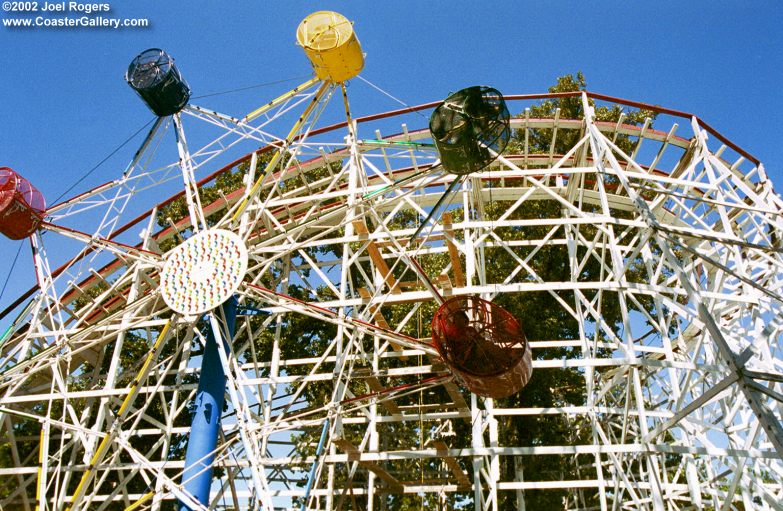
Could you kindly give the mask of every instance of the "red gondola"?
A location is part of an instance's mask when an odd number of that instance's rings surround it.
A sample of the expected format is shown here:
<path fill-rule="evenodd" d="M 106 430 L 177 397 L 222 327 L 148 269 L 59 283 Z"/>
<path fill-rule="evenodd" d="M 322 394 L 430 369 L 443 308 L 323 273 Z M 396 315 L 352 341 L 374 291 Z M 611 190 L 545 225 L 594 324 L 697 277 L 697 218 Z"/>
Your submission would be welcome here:
<path fill-rule="evenodd" d="M 36 231 L 45 214 L 45 202 L 42 194 L 25 179 L 10 168 L 2 167 L 0 171 L 0 232 L 9 238 L 15 240 L 26 238 Z"/>
<path fill-rule="evenodd" d="M 506 397 L 520 391 L 528 382 L 532 373 L 532 359 L 530 347 L 519 323 L 511 314 L 501 307 L 490 302 L 473 296 L 463 296 L 450 299 L 441 305 L 433 318 L 432 327 L 433 342 L 444 361 L 460 382 L 477 395 L 494 398 Z"/>

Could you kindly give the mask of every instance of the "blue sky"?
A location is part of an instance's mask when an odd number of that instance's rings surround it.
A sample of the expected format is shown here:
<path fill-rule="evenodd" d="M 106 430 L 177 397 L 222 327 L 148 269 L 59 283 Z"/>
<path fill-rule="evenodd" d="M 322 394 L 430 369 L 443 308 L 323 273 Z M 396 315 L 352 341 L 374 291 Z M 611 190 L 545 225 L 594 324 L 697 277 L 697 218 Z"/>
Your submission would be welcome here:
<path fill-rule="evenodd" d="M 122 78 L 131 58 L 148 47 L 160 47 L 172 54 L 193 90 L 194 103 L 234 115 L 242 115 L 308 77 L 311 69 L 301 49 L 294 45 L 297 24 L 315 10 L 337 10 L 352 20 L 367 57 L 363 77 L 410 105 L 436 100 L 467 85 L 491 84 L 506 94 L 544 92 L 559 76 L 580 70 L 586 74 L 589 90 L 695 113 L 762 161 L 779 190 L 783 185 L 781 126 L 783 67 L 783 4 L 776 1 L 629 2 L 625 1 L 474 2 L 462 1 L 306 1 L 110 0 L 111 18 L 149 18 L 150 28 L 117 30 L 85 28 L 0 29 L 0 166 L 10 166 L 29 178 L 51 202 L 152 117 Z M 400 105 L 356 80 L 349 89 L 355 115 L 363 115 L 396 108 Z M 35 282 L 27 244 L 0 300 L 0 311 Z M 138 142 L 121 150 L 68 195 L 119 176 Z M 20 243 L 3 238 L 0 242 L 0 287 L 4 283 Z M 217 96 L 198 96 L 261 84 L 269 85 Z"/>

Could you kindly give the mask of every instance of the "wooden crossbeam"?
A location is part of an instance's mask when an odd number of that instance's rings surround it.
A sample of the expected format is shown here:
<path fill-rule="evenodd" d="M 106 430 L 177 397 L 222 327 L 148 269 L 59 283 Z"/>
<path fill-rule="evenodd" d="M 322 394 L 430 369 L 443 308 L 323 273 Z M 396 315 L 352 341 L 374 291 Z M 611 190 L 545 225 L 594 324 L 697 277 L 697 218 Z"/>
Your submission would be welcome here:
<path fill-rule="evenodd" d="M 356 234 L 361 235 L 368 235 L 369 231 L 364 221 L 362 220 L 354 220 L 353 223 Z"/>
<path fill-rule="evenodd" d="M 381 313 L 380 309 L 375 312 L 374 319 L 375 322 L 378 326 L 387 330 L 392 330 Z M 389 341 L 393 349 L 399 352 L 404 352 L 404 347 L 392 341 Z M 404 361 L 410 358 L 406 355 L 401 355 L 400 359 Z"/>
<path fill-rule="evenodd" d="M 451 381 L 447 381 L 447 382 L 443 384 L 447 392 L 460 412 L 463 412 L 469 414 L 470 410 L 463 396 L 459 389 L 455 383 Z M 470 421 L 469 417 L 465 417 L 463 420 Z"/>
<path fill-rule="evenodd" d="M 457 287 L 464 287 L 466 283 L 465 275 L 461 263 L 458 250 L 455 244 L 449 239 L 447 245 L 452 267 L 452 271 L 454 276 L 454 281 Z M 444 212 L 441 217 L 443 224 L 444 230 L 452 239 L 454 236 L 454 232 L 451 226 L 452 224 L 452 216 L 450 212 Z"/>
<path fill-rule="evenodd" d="M 370 390 L 374 392 L 380 392 L 384 390 L 384 386 L 380 382 L 377 377 L 373 376 L 368 376 L 365 380 Z M 392 415 L 400 415 L 401 411 L 397 404 L 392 400 L 385 400 L 380 402 L 381 406 L 382 406 Z"/>
<path fill-rule="evenodd" d="M 465 490 L 471 488 L 471 483 L 467 473 L 462 468 L 456 458 L 448 455 L 448 447 L 443 441 L 435 441 L 432 445 L 436 448 L 439 457 L 443 460 L 454 476 L 457 481 L 459 490 Z"/>
<path fill-rule="evenodd" d="M 393 331 L 393 330 L 388 324 L 380 310 L 380 306 L 375 306 L 375 310 L 370 309 L 370 312 L 373 316 L 373 320 L 377 326 L 386 330 Z M 358 291 L 360 296 L 364 299 L 370 299 L 372 295 L 366 288 L 359 288 Z M 389 341 L 392 347 L 395 351 L 404 352 L 404 347 L 392 341 Z M 409 356 L 405 355 L 401 355 L 400 360 L 407 360 Z"/>
<path fill-rule="evenodd" d="M 393 241 L 378 241 L 376 244 L 379 248 L 383 248 L 389 246 L 394 246 L 399 245 L 405 247 L 409 245 L 412 241 L 415 242 L 419 240 L 400 239 Z M 447 238 L 444 235 L 440 234 L 432 234 L 427 237 L 428 242 L 433 242 L 443 240 Z"/>
<path fill-rule="evenodd" d="M 348 455 L 348 462 L 356 461 L 361 466 L 372 472 L 383 481 L 387 483 L 392 491 L 403 491 L 404 487 L 400 481 L 379 465 L 373 462 L 365 461 L 360 460 L 361 452 L 349 441 L 343 438 L 331 440 L 336 446 Z"/>
<path fill-rule="evenodd" d="M 436 281 L 444 291 L 452 291 L 452 284 L 451 280 L 448 275 L 444 274 L 440 274 L 436 279 Z"/>
<path fill-rule="evenodd" d="M 458 387 L 452 380 L 447 380 L 443 385 L 453 402 L 453 406 L 463 413 L 468 414 L 464 419 L 469 422 L 470 409 L 467 404 Z M 432 364 L 432 368 L 434 372 L 445 370 L 446 366 L 441 358 L 432 355 L 427 356 Z"/>
<path fill-rule="evenodd" d="M 390 269 L 386 263 L 375 241 L 369 240 L 367 247 L 367 251 L 374 265 L 380 273 L 392 293 L 399 294 L 401 290 L 396 280 L 392 274 Z M 369 232 L 367 227 L 363 220 L 356 220 L 352 222 L 358 235 L 367 235 Z"/>

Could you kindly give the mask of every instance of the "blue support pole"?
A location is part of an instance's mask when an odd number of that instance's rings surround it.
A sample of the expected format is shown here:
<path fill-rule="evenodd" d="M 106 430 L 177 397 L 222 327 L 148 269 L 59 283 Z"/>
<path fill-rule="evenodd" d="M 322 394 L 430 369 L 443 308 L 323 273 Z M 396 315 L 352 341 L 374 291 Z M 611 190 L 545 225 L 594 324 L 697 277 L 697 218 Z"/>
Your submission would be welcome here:
<path fill-rule="evenodd" d="M 311 491 L 315 481 L 315 476 L 320 457 L 323 451 L 324 446 L 330 421 L 327 418 L 324 424 L 322 430 L 314 461 L 310 471 L 304 497 L 300 511 L 306 511 Z"/>
<path fill-rule="evenodd" d="M 222 413 L 227 378 L 223 370 L 214 333 L 209 327 L 203 357 L 198 389 L 195 400 L 196 408 L 193 418 L 187 448 L 183 475 L 182 477 L 184 489 L 203 505 L 208 506 L 215 454 L 220 428 L 220 418 Z M 226 323 L 226 332 L 222 332 L 225 347 L 234 336 L 237 305 L 237 299 L 232 297 L 221 306 Z M 179 511 L 193 511 L 188 505 L 180 502 Z"/>

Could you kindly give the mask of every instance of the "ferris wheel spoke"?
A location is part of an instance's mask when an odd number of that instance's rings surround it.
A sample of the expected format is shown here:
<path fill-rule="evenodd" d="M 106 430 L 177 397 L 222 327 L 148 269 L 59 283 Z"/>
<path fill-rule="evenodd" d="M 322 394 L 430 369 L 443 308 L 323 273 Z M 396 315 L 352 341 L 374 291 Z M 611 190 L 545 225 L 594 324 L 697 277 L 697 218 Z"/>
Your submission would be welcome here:
<path fill-rule="evenodd" d="M 195 233 L 207 228 L 206 221 L 201 203 L 200 196 L 193 169 L 193 162 L 188 148 L 184 131 L 179 114 L 175 114 L 173 118 L 179 155 L 179 160 L 184 186 L 186 202 L 190 218 L 190 226 Z"/>
<path fill-rule="evenodd" d="M 107 239 L 93 236 L 73 229 L 53 224 L 47 222 L 43 222 L 42 227 L 48 230 L 76 240 L 84 243 L 89 246 L 105 249 L 114 254 L 121 259 L 135 261 L 156 267 L 162 260 L 159 254 L 140 248 L 127 245 Z"/>
<path fill-rule="evenodd" d="M 249 122 L 265 113 L 276 106 L 288 100 L 292 97 L 309 89 L 321 81 L 316 77 L 314 77 L 267 103 L 246 115 L 242 120 L 245 122 Z"/>
<path fill-rule="evenodd" d="M 435 204 L 425 219 L 421 223 L 411 237 L 411 240 L 416 240 L 427 225 L 427 224 L 433 220 L 440 209 L 451 197 L 457 188 L 459 186 L 464 182 L 465 178 L 453 179 L 449 185 Z M 432 227 L 435 226 L 434 222 Z"/>
<path fill-rule="evenodd" d="M 137 375 L 132 383 L 126 396 L 117 412 L 114 425 L 95 450 L 90 461 L 90 468 L 83 475 L 77 487 L 74 491 L 69 509 L 78 506 L 86 491 L 88 485 L 95 475 L 95 468 L 107 453 L 112 441 L 119 435 L 118 428 L 124 418 L 130 411 L 130 407 L 139 393 L 141 383 L 153 368 L 153 363 L 168 339 L 173 320 L 169 320 L 163 327 Z"/>
<path fill-rule="evenodd" d="M 263 453 L 257 451 L 256 444 L 249 431 L 250 427 L 254 420 L 250 413 L 249 406 L 245 394 L 243 380 L 243 372 L 236 368 L 232 368 L 230 360 L 236 360 L 228 350 L 227 342 L 231 342 L 231 339 L 227 338 L 223 329 L 213 313 L 209 319 L 212 332 L 226 379 L 227 387 L 232 406 L 235 411 L 238 432 L 245 450 L 251 463 L 250 467 L 255 485 L 263 503 L 263 508 L 271 511 L 275 510 L 270 495 L 269 486 L 262 461 Z"/>
<path fill-rule="evenodd" d="M 398 344 L 415 349 L 422 349 L 428 346 L 414 338 L 384 328 L 351 316 L 343 316 L 339 313 L 318 305 L 312 304 L 254 284 L 246 284 L 246 289 L 252 294 L 271 304 L 270 312 L 276 312 L 280 310 L 284 310 L 299 313 L 343 327 L 360 332 L 373 334 Z"/>
<path fill-rule="evenodd" d="M 155 121 L 137 150 L 123 173 L 121 178 L 116 180 L 99 186 L 56 204 L 47 208 L 46 214 L 56 220 L 60 217 L 68 216 L 73 213 L 71 209 L 78 211 L 78 206 L 84 203 L 90 204 L 92 208 L 91 199 L 97 196 L 101 196 L 108 191 L 114 188 L 119 188 L 128 187 L 133 189 L 132 182 L 139 179 L 134 172 L 143 155 L 155 138 L 161 128 L 165 123 L 165 118 L 158 117 Z M 121 192 L 119 190 L 115 198 L 119 196 Z"/>
<path fill-rule="evenodd" d="M 290 146 L 318 104 L 327 94 L 331 87 L 330 82 L 324 82 L 319 89 L 303 113 L 294 125 L 280 147 L 274 154 L 262 176 L 259 177 L 240 202 L 226 214 L 226 218 L 230 218 L 230 222 L 234 223 L 238 221 L 250 204 L 255 198 L 266 179 L 275 168 Z"/>

